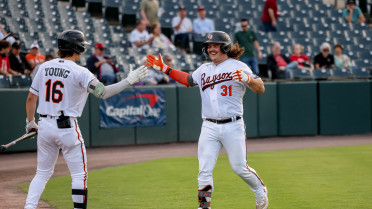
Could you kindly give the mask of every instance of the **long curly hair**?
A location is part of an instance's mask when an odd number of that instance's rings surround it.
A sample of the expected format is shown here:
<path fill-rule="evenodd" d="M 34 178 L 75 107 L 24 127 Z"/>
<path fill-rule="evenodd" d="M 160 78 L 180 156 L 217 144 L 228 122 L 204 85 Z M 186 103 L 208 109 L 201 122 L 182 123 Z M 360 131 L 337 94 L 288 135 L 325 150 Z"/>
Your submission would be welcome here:
<path fill-rule="evenodd" d="M 239 44 L 236 42 L 232 47 L 229 53 L 228 52 L 228 57 L 231 58 L 238 60 L 239 60 L 239 58 L 244 52 L 245 48 L 243 47 L 239 47 Z"/>

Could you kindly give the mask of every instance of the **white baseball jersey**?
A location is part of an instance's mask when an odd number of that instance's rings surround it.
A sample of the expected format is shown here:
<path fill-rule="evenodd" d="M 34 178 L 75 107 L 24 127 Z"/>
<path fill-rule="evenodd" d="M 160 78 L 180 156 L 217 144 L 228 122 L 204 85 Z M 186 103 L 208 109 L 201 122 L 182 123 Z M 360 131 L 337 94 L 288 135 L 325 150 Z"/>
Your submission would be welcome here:
<path fill-rule="evenodd" d="M 76 117 L 80 117 L 89 94 L 88 89 L 88 83 L 96 78 L 88 69 L 78 65 L 74 62 L 69 60 L 57 58 L 42 64 L 34 78 L 29 92 L 39 96 L 39 104 L 37 109 L 37 113 L 45 115 L 56 116 L 60 116 L 62 110 L 65 116 Z"/>
<path fill-rule="evenodd" d="M 202 100 L 202 118 L 221 119 L 230 118 L 234 116 L 243 116 L 243 106 L 242 99 L 245 93 L 246 88 L 246 84 L 242 82 L 237 82 L 232 79 L 232 73 L 237 70 L 242 70 L 246 73 L 252 74 L 251 69 L 244 63 L 234 59 L 230 58 L 216 66 L 213 62 L 201 65 L 192 75 L 193 80 L 199 87 Z"/>

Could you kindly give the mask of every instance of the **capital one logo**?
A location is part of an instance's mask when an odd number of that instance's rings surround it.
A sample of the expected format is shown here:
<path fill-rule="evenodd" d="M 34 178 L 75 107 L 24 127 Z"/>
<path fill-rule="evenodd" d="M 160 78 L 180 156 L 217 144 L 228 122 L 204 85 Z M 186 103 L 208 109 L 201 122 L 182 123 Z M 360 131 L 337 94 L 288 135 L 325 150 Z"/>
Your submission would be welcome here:
<path fill-rule="evenodd" d="M 128 105 L 122 108 L 116 108 L 113 106 L 107 106 L 106 113 L 108 116 L 117 117 L 124 118 L 122 117 L 135 116 L 139 116 L 135 119 L 138 120 L 143 117 L 159 117 L 160 111 L 161 113 L 161 108 L 153 108 L 153 107 L 157 102 L 159 97 L 155 94 L 139 94 L 141 95 L 137 95 L 124 98 L 121 100 L 127 100 L 139 98 L 143 98 L 148 99 L 149 103 L 149 104 L 144 105 L 142 104 L 139 106 Z"/>

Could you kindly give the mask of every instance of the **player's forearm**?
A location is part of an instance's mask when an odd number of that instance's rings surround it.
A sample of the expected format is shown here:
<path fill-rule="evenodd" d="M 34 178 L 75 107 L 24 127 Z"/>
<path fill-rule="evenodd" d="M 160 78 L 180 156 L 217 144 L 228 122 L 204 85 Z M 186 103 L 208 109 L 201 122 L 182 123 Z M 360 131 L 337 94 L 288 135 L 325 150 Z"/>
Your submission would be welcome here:
<path fill-rule="evenodd" d="M 188 78 L 190 74 L 189 74 L 185 72 L 173 69 L 170 68 L 166 73 L 167 74 L 173 79 L 178 82 L 186 86 L 187 87 L 191 86 L 190 85 L 188 81 Z"/>
<path fill-rule="evenodd" d="M 26 108 L 27 120 L 30 121 L 34 120 L 35 118 L 34 114 L 35 116 L 36 105 L 38 97 L 32 93 L 30 91 L 27 99 L 26 102 Z"/>
<path fill-rule="evenodd" d="M 111 85 L 105 86 L 105 92 L 102 96 L 102 97 L 100 98 L 105 99 L 109 98 L 119 93 L 131 85 L 130 84 L 127 80 L 128 79 L 125 79 L 117 83 Z"/>
<path fill-rule="evenodd" d="M 265 89 L 263 81 L 260 79 L 252 79 L 248 84 L 249 88 L 253 91 L 257 93 L 264 93 L 265 91 Z"/>

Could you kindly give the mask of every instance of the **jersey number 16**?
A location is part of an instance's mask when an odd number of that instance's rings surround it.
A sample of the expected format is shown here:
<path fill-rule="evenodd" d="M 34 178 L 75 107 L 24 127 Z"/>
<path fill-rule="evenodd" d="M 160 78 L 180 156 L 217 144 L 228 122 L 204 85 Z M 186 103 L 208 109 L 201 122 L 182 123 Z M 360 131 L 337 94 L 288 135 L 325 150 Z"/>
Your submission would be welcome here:
<path fill-rule="evenodd" d="M 50 102 L 50 99 L 52 99 L 52 102 L 55 103 L 59 103 L 61 102 L 63 98 L 63 94 L 61 90 L 56 88 L 59 86 L 60 88 L 64 88 L 64 86 L 63 82 L 58 80 L 52 83 L 52 81 L 50 78 L 45 84 L 47 88 L 46 89 L 46 96 L 45 98 L 46 102 Z"/>

